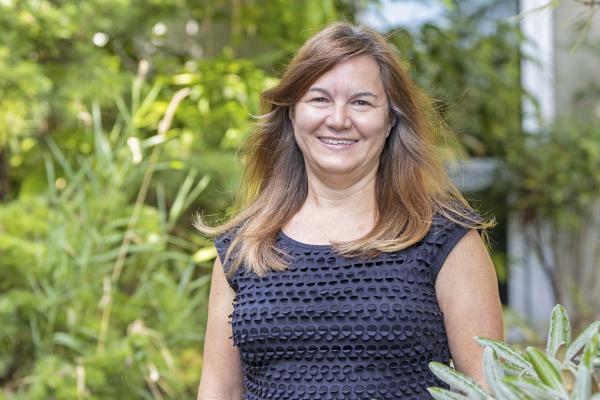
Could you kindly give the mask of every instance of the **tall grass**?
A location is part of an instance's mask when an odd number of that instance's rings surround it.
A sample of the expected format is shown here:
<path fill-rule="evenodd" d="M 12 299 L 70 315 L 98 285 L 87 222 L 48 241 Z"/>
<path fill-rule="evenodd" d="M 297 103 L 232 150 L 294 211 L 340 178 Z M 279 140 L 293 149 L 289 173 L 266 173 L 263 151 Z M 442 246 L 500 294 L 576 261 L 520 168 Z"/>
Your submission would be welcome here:
<path fill-rule="evenodd" d="M 142 75 L 133 84 L 131 107 L 127 107 L 122 99 L 117 100 L 119 116 L 109 130 L 103 129 L 101 110 L 96 104 L 92 106 L 91 115 L 94 152 L 69 158 L 50 137 L 44 139 L 48 150 L 45 156 L 47 191 L 39 196 L 22 198 L 0 208 L 0 399 L 163 399 L 192 398 L 201 370 L 201 347 L 209 274 L 198 265 L 214 256 L 211 246 L 202 247 L 172 233 L 180 218 L 208 184 L 208 178 L 191 169 L 171 202 L 167 203 L 164 187 L 154 173 L 160 165 L 161 147 L 168 141 L 171 122 L 178 104 L 188 93 L 185 89 L 176 93 L 160 121 L 154 137 L 142 138 L 137 128 L 148 112 L 157 112 L 153 104 L 160 87 L 152 87 L 146 96 L 142 95 Z M 157 204 L 148 204 L 147 199 L 151 190 Z"/>

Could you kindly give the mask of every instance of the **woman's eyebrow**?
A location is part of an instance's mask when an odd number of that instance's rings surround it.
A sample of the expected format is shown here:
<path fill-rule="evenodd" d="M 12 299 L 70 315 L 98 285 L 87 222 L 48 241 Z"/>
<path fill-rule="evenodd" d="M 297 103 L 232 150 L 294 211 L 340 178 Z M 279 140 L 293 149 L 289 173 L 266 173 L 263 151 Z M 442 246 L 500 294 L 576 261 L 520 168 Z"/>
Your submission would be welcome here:
<path fill-rule="evenodd" d="M 328 97 L 332 97 L 331 96 L 330 92 L 325 89 L 318 87 L 313 87 L 309 89 L 308 92 L 319 92 L 328 96 Z"/>
<path fill-rule="evenodd" d="M 366 96 L 370 96 L 375 98 L 379 97 L 378 96 L 371 92 L 367 91 L 363 91 L 355 93 L 354 93 L 351 98 Z M 332 97 L 329 91 L 323 88 L 317 87 L 313 87 L 309 89 L 309 92 L 318 92 L 326 95 L 330 97 Z"/>
<path fill-rule="evenodd" d="M 376 98 L 378 97 L 378 96 L 371 92 L 367 91 L 364 91 L 360 92 L 354 93 L 352 97 L 356 97 L 369 96 Z"/>

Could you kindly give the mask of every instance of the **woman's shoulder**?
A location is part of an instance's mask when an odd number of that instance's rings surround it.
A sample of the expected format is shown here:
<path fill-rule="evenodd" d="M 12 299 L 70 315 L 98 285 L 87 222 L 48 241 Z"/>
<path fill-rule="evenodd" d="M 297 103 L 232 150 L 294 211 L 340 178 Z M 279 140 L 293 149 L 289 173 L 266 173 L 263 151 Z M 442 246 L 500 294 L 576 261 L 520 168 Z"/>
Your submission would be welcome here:
<path fill-rule="evenodd" d="M 474 229 L 480 234 L 483 232 L 478 227 L 482 226 L 483 222 L 482 216 L 475 210 L 469 209 L 463 214 L 457 214 L 435 213 L 432 219 L 430 229 L 423 241 L 428 248 L 430 256 L 430 263 L 433 270 L 433 278 L 434 283 L 440 270 L 449 254 L 461 239 L 466 236 L 468 232 Z"/>

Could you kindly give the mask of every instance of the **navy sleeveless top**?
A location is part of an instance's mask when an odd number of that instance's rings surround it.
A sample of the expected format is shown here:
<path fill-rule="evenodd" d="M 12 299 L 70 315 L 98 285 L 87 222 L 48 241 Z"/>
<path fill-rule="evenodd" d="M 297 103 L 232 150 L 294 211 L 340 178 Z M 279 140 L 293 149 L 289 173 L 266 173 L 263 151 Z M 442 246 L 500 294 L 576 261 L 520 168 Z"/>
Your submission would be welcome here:
<path fill-rule="evenodd" d="M 236 293 L 228 322 L 232 325 L 233 345 L 239 349 L 245 388 L 244 400 L 282 399 L 345 399 L 432 399 L 425 388 L 433 386 L 448 387 L 431 373 L 428 367 L 430 360 L 448 364 L 450 358 L 442 312 L 439 307 L 434 286 L 437 275 L 447 255 L 469 229 L 437 216 L 428 234 L 419 242 L 401 251 L 385 253 L 374 259 L 345 258 L 336 254 L 329 245 L 314 245 L 297 242 L 280 231 L 276 245 L 292 257 L 287 271 L 271 271 L 264 279 L 246 270 L 243 264 L 227 282 Z M 231 238 L 223 234 L 215 239 L 216 247 L 226 273 L 230 267 L 225 255 Z"/>

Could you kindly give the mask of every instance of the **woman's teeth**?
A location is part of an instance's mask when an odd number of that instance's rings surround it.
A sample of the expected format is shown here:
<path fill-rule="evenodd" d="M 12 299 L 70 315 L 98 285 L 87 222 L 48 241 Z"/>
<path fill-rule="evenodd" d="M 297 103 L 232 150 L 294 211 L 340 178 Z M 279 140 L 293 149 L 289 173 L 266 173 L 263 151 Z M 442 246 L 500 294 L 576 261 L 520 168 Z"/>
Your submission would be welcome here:
<path fill-rule="evenodd" d="M 337 139 L 328 138 L 319 138 L 321 141 L 327 144 L 336 145 L 351 145 L 357 142 L 358 140 Z"/>

